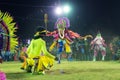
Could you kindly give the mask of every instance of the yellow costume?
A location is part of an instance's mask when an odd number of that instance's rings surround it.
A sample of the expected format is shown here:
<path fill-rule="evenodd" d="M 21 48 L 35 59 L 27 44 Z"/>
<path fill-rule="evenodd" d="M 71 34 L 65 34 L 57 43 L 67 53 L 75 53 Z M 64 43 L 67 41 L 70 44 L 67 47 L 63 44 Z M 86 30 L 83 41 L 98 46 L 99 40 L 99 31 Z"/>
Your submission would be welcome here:
<path fill-rule="evenodd" d="M 26 65 L 25 64 L 24 69 L 26 69 L 28 65 L 31 66 L 33 66 L 35 62 L 33 58 L 38 58 L 39 59 L 38 62 L 37 70 L 38 72 L 41 71 L 45 71 L 43 70 L 47 69 L 52 66 L 54 62 L 55 56 L 52 55 L 47 51 L 46 46 L 46 42 L 41 38 L 40 33 L 41 32 L 37 32 L 35 35 L 35 36 L 34 40 L 33 38 L 29 46 L 28 47 L 27 51 L 26 52 L 26 53 L 28 57 L 26 61 L 27 62 L 23 62 L 27 64 Z"/>
<path fill-rule="evenodd" d="M 26 53 L 28 54 L 28 58 L 30 58 L 30 59 L 39 57 L 39 59 L 43 61 L 44 66 L 47 68 L 48 65 L 53 65 L 53 62 L 55 57 L 48 52 L 46 48 L 46 44 L 44 40 L 40 38 L 35 40 L 34 39 L 32 40 L 30 46 L 28 48 Z M 40 61 L 39 64 L 42 64 L 40 62 L 42 61 Z M 42 66 L 39 66 L 40 69 Z M 47 64 L 49 63 L 51 63 L 52 64 Z M 32 63 L 31 65 L 33 65 Z M 48 62 L 48 63 L 47 63 L 47 62 Z"/>

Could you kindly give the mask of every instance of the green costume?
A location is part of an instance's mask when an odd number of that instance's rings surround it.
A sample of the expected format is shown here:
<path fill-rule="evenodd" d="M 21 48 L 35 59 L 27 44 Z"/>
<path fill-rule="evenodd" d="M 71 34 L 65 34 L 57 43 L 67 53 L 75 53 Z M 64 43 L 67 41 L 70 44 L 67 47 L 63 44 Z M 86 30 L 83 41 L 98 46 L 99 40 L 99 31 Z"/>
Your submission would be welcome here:
<path fill-rule="evenodd" d="M 44 55 L 49 57 L 53 59 L 56 57 L 52 55 L 47 51 L 46 46 L 46 42 L 41 38 L 37 39 L 32 39 L 32 40 L 28 48 L 26 53 L 27 53 L 29 58 L 33 58 L 37 57 L 41 55 Z"/>

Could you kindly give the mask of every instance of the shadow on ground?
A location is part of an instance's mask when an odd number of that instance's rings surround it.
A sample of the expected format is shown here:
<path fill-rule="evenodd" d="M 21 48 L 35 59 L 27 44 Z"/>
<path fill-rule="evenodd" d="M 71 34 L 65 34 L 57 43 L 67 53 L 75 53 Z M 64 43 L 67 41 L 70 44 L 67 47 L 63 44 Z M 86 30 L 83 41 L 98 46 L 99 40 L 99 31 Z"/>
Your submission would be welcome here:
<path fill-rule="evenodd" d="M 7 79 L 8 80 L 16 80 L 14 79 L 19 80 L 24 80 L 24 78 L 28 78 L 28 75 L 30 75 L 30 73 L 22 72 L 17 72 L 13 73 L 6 73 Z"/>

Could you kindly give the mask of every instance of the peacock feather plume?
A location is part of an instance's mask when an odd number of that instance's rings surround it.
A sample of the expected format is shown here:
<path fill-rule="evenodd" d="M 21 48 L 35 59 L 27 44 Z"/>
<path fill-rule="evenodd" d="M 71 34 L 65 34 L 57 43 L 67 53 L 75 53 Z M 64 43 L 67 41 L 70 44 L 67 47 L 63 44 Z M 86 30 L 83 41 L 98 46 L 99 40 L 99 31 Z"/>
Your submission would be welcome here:
<path fill-rule="evenodd" d="M 15 22 L 14 21 L 13 17 L 7 12 L 4 13 L 0 11 L 0 19 L 4 24 L 3 28 L 5 25 L 6 27 L 6 28 L 9 33 L 10 34 L 6 33 L 4 33 L 8 35 L 6 36 L 9 36 L 9 49 L 10 51 L 14 51 L 16 46 L 18 45 L 18 39 L 16 34 L 14 33 L 17 32 L 18 27 L 17 27 Z M 5 29 L 5 28 L 4 27 L 4 29 Z M 6 31 L 5 30 L 5 32 L 6 32 Z"/>

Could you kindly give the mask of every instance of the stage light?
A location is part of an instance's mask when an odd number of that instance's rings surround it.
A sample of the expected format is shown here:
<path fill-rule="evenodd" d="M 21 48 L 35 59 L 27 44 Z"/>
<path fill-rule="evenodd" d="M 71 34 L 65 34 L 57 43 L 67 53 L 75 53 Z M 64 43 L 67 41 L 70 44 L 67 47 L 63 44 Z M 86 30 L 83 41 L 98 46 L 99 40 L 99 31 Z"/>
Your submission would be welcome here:
<path fill-rule="evenodd" d="M 69 13 L 70 11 L 70 7 L 67 5 L 66 4 L 63 8 L 63 12 L 65 13 Z"/>
<path fill-rule="evenodd" d="M 63 12 L 62 8 L 61 7 L 57 7 L 55 10 L 55 12 L 57 15 L 61 15 Z"/>

